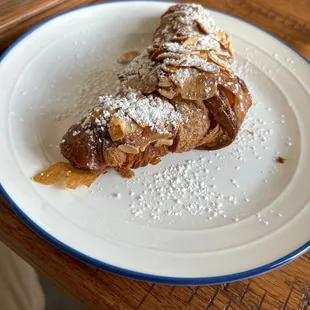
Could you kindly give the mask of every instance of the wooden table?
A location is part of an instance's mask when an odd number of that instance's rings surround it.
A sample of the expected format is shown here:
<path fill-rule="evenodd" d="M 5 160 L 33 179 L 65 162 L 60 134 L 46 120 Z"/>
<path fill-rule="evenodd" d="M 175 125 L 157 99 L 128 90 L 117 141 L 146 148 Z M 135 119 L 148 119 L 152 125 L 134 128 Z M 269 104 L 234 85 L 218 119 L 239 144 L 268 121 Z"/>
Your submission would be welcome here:
<path fill-rule="evenodd" d="M 229 309 L 307 309 L 310 304 L 310 252 L 295 261 L 271 273 L 248 280 L 222 285 L 194 287 L 181 287 L 152 284 L 128 279 L 102 271 L 87 265 L 65 254 L 42 239 L 32 231 L 14 215 L 5 201 L 0 196 L 0 239 L 32 265 L 49 277 L 59 286 L 81 302 L 87 309 Z M 310 0 L 202 0 L 198 1 L 208 7 L 233 14 L 251 22 L 273 33 L 296 48 L 310 60 Z M 34 25 L 50 17 L 74 7 L 96 2 L 92 0 L 0 0 L 0 54 L 17 37 Z"/>

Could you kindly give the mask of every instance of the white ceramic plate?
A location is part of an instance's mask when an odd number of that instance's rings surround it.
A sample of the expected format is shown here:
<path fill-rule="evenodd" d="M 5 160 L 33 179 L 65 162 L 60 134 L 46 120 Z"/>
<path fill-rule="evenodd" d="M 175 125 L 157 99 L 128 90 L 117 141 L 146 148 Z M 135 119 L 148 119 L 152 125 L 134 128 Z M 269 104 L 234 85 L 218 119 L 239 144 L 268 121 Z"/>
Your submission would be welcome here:
<path fill-rule="evenodd" d="M 201 284 L 225 282 L 260 274 L 287 262 L 308 249 L 310 237 L 310 195 L 309 186 L 310 166 L 309 93 L 310 67 L 306 60 L 279 41 L 262 31 L 240 20 L 213 11 L 214 18 L 221 28 L 230 31 L 239 66 L 237 70 L 246 81 L 253 93 L 254 103 L 236 142 L 232 146 L 217 152 L 193 151 L 183 154 L 173 154 L 165 157 L 160 165 L 138 169 L 134 180 L 126 181 L 112 172 L 100 177 L 94 186 L 71 191 L 56 186 L 46 187 L 32 182 L 31 177 L 40 170 L 61 159 L 58 145 L 67 128 L 106 91 L 112 92 L 116 85 L 117 57 L 127 50 L 144 48 L 150 41 L 152 33 L 158 24 L 160 15 L 172 4 L 160 2 L 118 2 L 91 6 L 70 12 L 46 22 L 24 36 L 3 56 L 0 66 L 0 179 L 3 192 L 23 219 L 42 236 L 70 254 L 93 265 L 124 275 L 151 281 L 179 284 Z M 277 155 L 287 159 L 284 164 L 275 163 Z"/>

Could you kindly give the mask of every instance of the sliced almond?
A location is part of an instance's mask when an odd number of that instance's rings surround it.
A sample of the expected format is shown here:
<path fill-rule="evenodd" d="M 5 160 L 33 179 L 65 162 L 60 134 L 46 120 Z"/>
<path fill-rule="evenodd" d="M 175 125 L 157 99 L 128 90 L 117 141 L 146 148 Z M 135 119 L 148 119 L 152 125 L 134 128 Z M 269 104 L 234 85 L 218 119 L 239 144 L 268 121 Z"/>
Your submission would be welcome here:
<path fill-rule="evenodd" d="M 180 67 L 175 74 L 171 74 L 169 77 L 174 84 L 179 88 L 182 88 L 185 80 L 190 77 L 196 75 L 200 73 L 196 68 L 186 68 Z M 177 92 L 178 92 L 178 90 L 174 90 Z"/>
<path fill-rule="evenodd" d="M 163 77 L 162 77 L 158 84 L 159 87 L 169 87 L 173 85 L 173 83 L 169 80 L 171 79 L 169 79 L 165 76 Z"/>
<path fill-rule="evenodd" d="M 121 64 L 128 64 L 135 58 L 140 55 L 140 52 L 136 51 L 129 51 L 125 53 L 120 57 L 119 56 L 118 62 Z"/>
<path fill-rule="evenodd" d="M 147 141 L 147 142 L 141 145 L 140 147 L 140 151 L 143 152 L 144 152 L 149 145 L 150 143 L 151 145 L 152 141 Z"/>
<path fill-rule="evenodd" d="M 226 34 L 223 30 L 221 30 L 217 32 L 215 36 L 217 40 L 221 41 L 225 38 Z"/>
<path fill-rule="evenodd" d="M 129 122 L 126 122 L 125 134 L 138 133 L 142 133 L 142 129 L 143 130 L 139 125 L 132 121 L 127 121 Z"/>
<path fill-rule="evenodd" d="M 184 44 L 189 46 L 193 46 L 198 42 L 199 38 L 200 37 L 191 37 L 187 39 L 184 43 Z"/>
<path fill-rule="evenodd" d="M 124 82 L 125 85 L 130 88 L 134 90 L 139 90 L 141 87 L 141 78 L 140 80 L 138 76 L 134 76 L 130 77 L 125 81 Z"/>
<path fill-rule="evenodd" d="M 154 158 L 156 159 L 152 159 L 150 162 L 150 164 L 155 165 L 156 165 L 161 162 L 161 159 L 159 158 Z"/>
<path fill-rule="evenodd" d="M 161 89 L 158 89 L 158 92 L 163 96 L 169 99 L 172 99 L 175 95 L 176 93 L 175 92 L 171 90 L 167 90 L 163 89 L 159 88 Z"/>
<path fill-rule="evenodd" d="M 156 134 L 152 135 L 149 139 L 149 141 L 153 142 L 161 139 L 168 139 L 172 137 L 172 134 L 168 133 L 164 134 Z"/>
<path fill-rule="evenodd" d="M 234 54 L 234 51 L 233 53 L 231 42 L 229 42 L 227 46 L 227 49 L 231 56 L 235 55 Z"/>
<path fill-rule="evenodd" d="M 231 56 L 233 56 L 233 53 L 230 40 L 228 34 L 223 31 L 219 31 L 216 35 L 216 37 L 220 42 L 223 48 L 227 49 Z"/>
<path fill-rule="evenodd" d="M 163 65 L 162 68 L 165 72 L 170 73 L 175 73 L 178 69 L 179 68 L 169 65 Z"/>
<path fill-rule="evenodd" d="M 184 61 L 184 57 L 183 57 L 179 59 L 167 58 L 166 58 L 164 62 L 165 66 L 177 67 L 181 65 Z"/>
<path fill-rule="evenodd" d="M 182 26 L 184 27 L 179 27 L 176 31 L 176 35 L 179 36 L 187 36 L 191 35 L 193 31 L 192 32 L 192 27 L 190 26 Z"/>
<path fill-rule="evenodd" d="M 194 100 L 205 100 L 211 98 L 215 93 L 217 89 L 217 84 L 215 79 L 205 74 L 200 74 L 185 80 L 185 81 L 182 88 L 181 89 L 181 96 L 183 99 Z"/>
<path fill-rule="evenodd" d="M 158 48 L 157 49 L 153 49 L 149 51 L 150 57 L 151 60 L 153 61 L 157 59 L 158 55 L 162 53 L 162 49 Z"/>
<path fill-rule="evenodd" d="M 218 56 L 214 51 L 210 51 L 209 54 L 209 58 L 215 63 L 227 69 L 228 68 L 230 67 L 226 60 L 221 59 L 223 58 L 218 57 Z"/>
<path fill-rule="evenodd" d="M 205 33 L 205 34 L 209 34 L 209 30 L 207 26 L 207 25 L 208 24 L 203 22 L 204 19 L 196 19 L 197 24 L 201 31 Z"/>
<path fill-rule="evenodd" d="M 201 58 L 207 61 L 209 60 L 209 55 L 208 51 L 201 51 L 199 55 Z"/>
<path fill-rule="evenodd" d="M 123 139 L 125 135 L 126 129 L 126 123 L 125 121 L 121 119 L 116 117 L 112 117 L 110 121 L 108 131 L 112 140 L 113 141 L 117 141 Z"/>
<path fill-rule="evenodd" d="M 173 59 L 180 59 L 184 56 L 183 55 L 179 53 L 176 53 L 168 52 L 165 51 L 161 53 L 156 57 L 156 61 L 163 61 L 163 60 L 168 58 Z"/>
<path fill-rule="evenodd" d="M 141 92 L 144 94 L 149 94 L 155 91 L 157 87 L 158 82 L 158 78 L 156 73 L 155 72 L 154 70 L 147 75 L 141 79 Z"/>
<path fill-rule="evenodd" d="M 135 176 L 134 172 L 130 169 L 127 169 L 126 168 L 122 169 L 118 169 L 118 173 L 119 173 L 121 177 L 131 179 L 129 178 L 133 178 Z"/>
<path fill-rule="evenodd" d="M 227 47 L 230 42 L 230 41 L 229 37 L 227 33 L 223 31 L 218 31 L 220 32 L 217 32 L 216 36 L 215 36 L 217 40 L 219 40 L 221 44 L 225 47 Z"/>
<path fill-rule="evenodd" d="M 145 150 L 151 143 L 163 140 L 166 140 L 171 139 L 172 135 L 173 134 L 168 133 L 166 134 L 155 134 L 149 137 L 148 141 L 144 143 L 140 146 L 140 151 L 144 152 Z M 171 141 L 173 140 L 168 140 Z"/>
<path fill-rule="evenodd" d="M 168 124 L 167 126 L 167 130 L 170 131 L 174 130 L 173 129 L 173 125 L 172 124 Z M 171 134 L 170 137 L 172 136 Z"/>
<path fill-rule="evenodd" d="M 118 148 L 119 149 L 125 153 L 132 154 L 137 154 L 139 153 L 139 149 L 138 148 L 127 144 L 122 144 L 124 145 L 119 145 Z"/>
<path fill-rule="evenodd" d="M 173 140 L 169 139 L 161 139 L 157 141 L 154 144 L 155 147 L 158 147 L 166 145 L 167 146 L 171 146 L 173 144 Z"/>
<path fill-rule="evenodd" d="M 173 37 L 171 40 L 171 42 L 183 42 L 187 40 L 188 38 L 188 36 L 181 36 L 177 37 Z"/>

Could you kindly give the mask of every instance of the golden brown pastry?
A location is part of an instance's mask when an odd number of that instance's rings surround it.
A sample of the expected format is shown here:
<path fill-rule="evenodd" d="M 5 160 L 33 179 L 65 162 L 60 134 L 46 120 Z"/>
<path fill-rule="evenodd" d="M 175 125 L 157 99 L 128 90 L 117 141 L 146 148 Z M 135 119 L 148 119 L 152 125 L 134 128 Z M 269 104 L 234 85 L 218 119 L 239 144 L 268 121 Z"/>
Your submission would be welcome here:
<path fill-rule="evenodd" d="M 222 148 L 233 142 L 252 102 L 251 96 L 244 82 L 235 75 L 231 66 L 234 60 L 228 35 L 217 27 L 209 13 L 199 5 L 189 4 L 179 4 L 171 7 L 162 17 L 160 25 L 154 33 L 153 42 L 141 55 L 135 58 L 119 75 L 122 87 L 116 96 L 105 95 L 100 97 L 100 102 L 79 122 L 71 127 L 62 139 L 61 152 L 75 168 L 105 173 L 109 168 L 114 168 L 122 172 L 122 176 L 130 176 L 130 169 L 158 163 L 161 157 L 171 152 L 184 152 L 195 148 L 210 150 Z"/>

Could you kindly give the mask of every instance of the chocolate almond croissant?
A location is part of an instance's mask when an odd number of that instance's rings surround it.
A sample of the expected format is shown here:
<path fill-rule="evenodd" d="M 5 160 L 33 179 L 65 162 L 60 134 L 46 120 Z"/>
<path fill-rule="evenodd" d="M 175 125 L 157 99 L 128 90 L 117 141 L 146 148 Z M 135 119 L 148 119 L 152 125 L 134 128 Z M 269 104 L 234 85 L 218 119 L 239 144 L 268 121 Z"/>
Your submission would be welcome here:
<path fill-rule="evenodd" d="M 129 65 L 119 74 L 121 89 L 116 96 L 107 95 L 101 96 L 98 104 L 79 122 L 73 125 L 64 136 L 61 145 L 61 152 L 75 168 L 103 173 L 110 168 L 115 168 L 125 176 L 131 176 L 130 169 L 158 163 L 163 156 L 171 152 L 184 152 L 194 149 L 213 150 L 223 148 L 233 142 L 246 114 L 252 103 L 251 95 L 242 79 L 235 75 L 231 66 L 234 60 L 228 35 L 217 27 L 209 13 L 199 5 L 189 4 L 179 4 L 169 8 L 161 18 L 161 22 L 154 34 L 152 44 L 139 56 L 133 59 Z"/>

